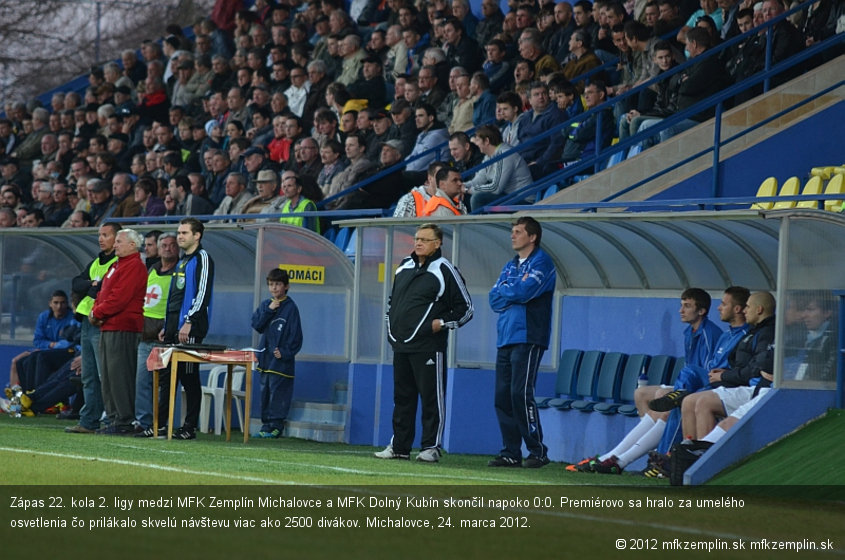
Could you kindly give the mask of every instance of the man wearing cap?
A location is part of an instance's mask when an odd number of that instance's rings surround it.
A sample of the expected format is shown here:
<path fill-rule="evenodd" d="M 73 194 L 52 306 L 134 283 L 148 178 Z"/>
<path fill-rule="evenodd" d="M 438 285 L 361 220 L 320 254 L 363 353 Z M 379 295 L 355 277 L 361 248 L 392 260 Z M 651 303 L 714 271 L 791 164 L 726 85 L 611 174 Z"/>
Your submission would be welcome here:
<path fill-rule="evenodd" d="M 226 197 L 223 199 L 218 208 L 214 211 L 214 215 L 218 215 L 223 216 L 235 214 L 242 214 L 245 206 L 251 197 L 246 189 L 247 183 L 247 178 L 243 173 L 233 172 L 228 175 L 226 179 L 225 186 Z M 227 222 L 231 220 L 225 219 L 221 221 Z"/>
<path fill-rule="evenodd" d="M 244 167 L 248 175 L 248 181 L 247 185 L 248 189 L 251 193 L 257 193 L 257 187 L 254 183 L 257 178 L 258 172 L 263 169 L 272 169 L 266 158 L 266 154 L 262 147 L 256 146 L 252 146 L 243 153 L 243 159 Z"/>
<path fill-rule="evenodd" d="M 25 170 L 21 169 L 20 163 L 18 159 L 12 156 L 8 156 L 0 160 L 0 186 L 11 184 L 17 185 L 22 192 L 29 192 L 32 182 L 32 176 Z"/>
<path fill-rule="evenodd" d="M 278 195 L 278 176 L 274 171 L 267 169 L 259 171 L 255 182 L 258 190 L 259 195 L 250 199 L 245 205 L 241 213 L 246 214 L 262 214 L 278 212 L 284 199 Z"/>
<path fill-rule="evenodd" d="M 383 109 L 368 109 L 373 134 L 369 137 L 367 152 L 366 154 L 369 159 L 373 160 L 379 157 L 382 149 L 382 143 L 392 140 L 400 140 L 399 129 L 393 123 L 390 117 L 389 112 Z M 408 148 L 403 141 L 403 154 Z"/>
<path fill-rule="evenodd" d="M 116 160 L 116 168 L 122 171 L 128 171 L 131 163 L 131 156 L 127 148 L 129 143 L 129 136 L 121 132 L 110 134 L 107 143 L 107 150 L 115 156 Z"/>
<path fill-rule="evenodd" d="M 91 224 L 95 226 L 102 225 L 111 214 L 110 210 L 113 210 L 111 190 L 109 185 L 105 181 L 95 178 L 90 178 L 87 183 L 87 191 L 90 204 L 90 208 Z"/>
<path fill-rule="evenodd" d="M 376 55 L 370 55 L 363 59 L 362 77 L 356 80 L 348 86 L 348 91 L 353 99 L 367 99 L 369 103 L 369 107 L 380 109 L 386 105 L 387 101 L 387 94 L 385 80 L 383 76 L 381 59 Z"/>

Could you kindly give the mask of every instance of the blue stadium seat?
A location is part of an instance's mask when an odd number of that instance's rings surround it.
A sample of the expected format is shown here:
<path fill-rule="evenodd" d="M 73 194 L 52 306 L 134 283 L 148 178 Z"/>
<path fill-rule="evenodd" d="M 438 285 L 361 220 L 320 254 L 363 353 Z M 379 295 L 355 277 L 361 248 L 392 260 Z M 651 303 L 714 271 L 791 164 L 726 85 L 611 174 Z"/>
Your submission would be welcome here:
<path fill-rule="evenodd" d="M 673 356 L 665 355 L 652 356 L 647 367 L 648 385 L 661 385 L 669 374 L 672 365 L 675 359 Z M 638 412 L 635 404 L 624 404 L 617 409 L 618 414 L 633 417 L 638 416 Z M 632 390 L 630 400 L 633 401 L 633 392 Z M 629 400 L 623 396 L 622 400 Z"/>
<path fill-rule="evenodd" d="M 350 238 L 352 232 L 354 228 L 344 227 L 345 228 L 340 228 L 334 240 L 334 244 L 342 251 L 345 251 L 347 245 Z"/>
<path fill-rule="evenodd" d="M 678 357 L 675 362 L 673 368 L 665 379 L 664 384 L 672 386 L 675 382 L 680 372 L 683 368 L 685 364 L 685 359 L 682 357 Z"/>
<path fill-rule="evenodd" d="M 548 402 L 557 397 L 565 397 L 571 395 L 573 391 L 573 386 L 583 354 L 583 351 L 575 349 L 568 349 L 563 352 L 560 358 L 557 373 L 555 388 L 555 397 L 540 397 L 536 398 L 538 408 L 548 408 Z"/>
<path fill-rule="evenodd" d="M 634 392 L 637 387 L 640 374 L 645 367 L 647 370 L 651 357 L 644 354 L 633 354 L 628 357 L 621 375 L 621 381 L 618 387 L 618 391 L 613 397 L 613 402 L 601 402 L 596 404 L 592 410 L 605 414 L 613 414 L 619 411 L 619 408 L 626 404 L 632 406 L 634 396 Z"/>
<path fill-rule="evenodd" d="M 571 405 L 572 409 L 584 412 L 591 412 L 598 403 L 605 401 L 612 401 L 618 395 L 621 378 L 621 374 L 623 370 L 628 356 L 626 354 L 618 352 L 608 352 L 603 359 L 594 391 L 591 395 L 589 400 L 585 399 L 575 401 Z M 605 402 L 606 405 L 611 403 Z"/>
<path fill-rule="evenodd" d="M 595 379 L 604 357 L 604 352 L 598 351 L 586 351 L 582 357 L 577 376 L 576 382 L 575 397 L 586 397 L 592 394 L 595 383 Z M 568 409 L 577 398 L 556 398 L 548 401 L 548 406 L 560 409 Z"/>

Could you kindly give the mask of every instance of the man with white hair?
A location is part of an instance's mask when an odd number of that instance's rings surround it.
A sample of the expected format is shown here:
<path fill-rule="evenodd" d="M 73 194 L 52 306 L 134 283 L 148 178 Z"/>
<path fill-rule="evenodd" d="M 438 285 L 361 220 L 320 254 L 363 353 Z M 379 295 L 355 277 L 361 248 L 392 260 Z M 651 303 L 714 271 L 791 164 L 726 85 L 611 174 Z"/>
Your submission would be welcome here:
<path fill-rule="evenodd" d="M 109 435 L 133 435 L 137 351 L 144 325 L 143 311 L 147 284 L 147 271 L 139 253 L 144 243 L 142 235 L 133 229 L 121 229 L 115 237 L 114 249 L 117 260 L 103 278 L 102 287 L 89 316 L 90 323 L 101 330 L 99 349 L 101 367 L 100 374 L 103 400 L 107 418 L 107 427 L 96 432 Z"/>

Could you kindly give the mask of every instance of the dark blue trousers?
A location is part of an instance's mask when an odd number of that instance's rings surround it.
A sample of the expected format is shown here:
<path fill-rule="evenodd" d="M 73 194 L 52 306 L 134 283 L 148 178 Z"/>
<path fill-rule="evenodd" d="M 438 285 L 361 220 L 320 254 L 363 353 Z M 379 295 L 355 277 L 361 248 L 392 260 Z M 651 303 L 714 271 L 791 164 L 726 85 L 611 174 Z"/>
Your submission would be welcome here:
<path fill-rule="evenodd" d="M 281 375 L 270 373 L 261 373 L 261 393 L 262 405 L 261 412 L 263 425 L 261 430 L 270 432 L 276 429 L 283 430 L 284 422 L 287 417 L 291 404 L 294 385 L 294 378 L 285 377 Z"/>
<path fill-rule="evenodd" d="M 542 432 L 534 394 L 538 368 L 545 349 L 533 344 L 513 344 L 498 349 L 496 363 L 495 407 L 503 442 L 502 456 L 518 460 L 522 459 L 521 445 L 524 440 L 529 455 L 539 458 L 546 458 L 547 448 L 543 443 Z"/>

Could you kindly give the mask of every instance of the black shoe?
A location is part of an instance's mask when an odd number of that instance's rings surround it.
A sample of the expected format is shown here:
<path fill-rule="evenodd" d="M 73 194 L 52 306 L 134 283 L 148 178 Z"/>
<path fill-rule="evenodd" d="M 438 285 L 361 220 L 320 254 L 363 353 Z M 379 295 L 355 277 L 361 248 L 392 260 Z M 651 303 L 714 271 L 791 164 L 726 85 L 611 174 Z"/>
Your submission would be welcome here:
<path fill-rule="evenodd" d="M 521 465 L 521 461 L 516 459 L 499 455 L 487 463 L 487 467 L 514 467 L 519 468 Z"/>
<path fill-rule="evenodd" d="M 154 431 L 152 427 L 147 428 L 139 432 L 135 433 L 135 437 L 142 438 L 155 438 L 153 437 L 162 438 L 166 438 L 167 434 L 167 426 L 163 426 L 158 428 L 157 435 Z"/>
<path fill-rule="evenodd" d="M 540 468 L 546 465 L 548 465 L 550 461 L 547 456 L 539 457 L 532 455 L 524 460 L 522 464 L 523 468 Z"/>
<path fill-rule="evenodd" d="M 675 408 L 680 407 L 683 399 L 690 394 L 689 391 L 681 390 L 674 390 L 659 398 L 648 401 L 648 405 L 651 410 L 662 412 L 672 411 Z"/>
<path fill-rule="evenodd" d="M 196 439 L 195 429 L 191 427 L 187 426 L 182 426 L 175 431 L 172 436 L 173 439 L 185 440 L 189 440 Z"/>

